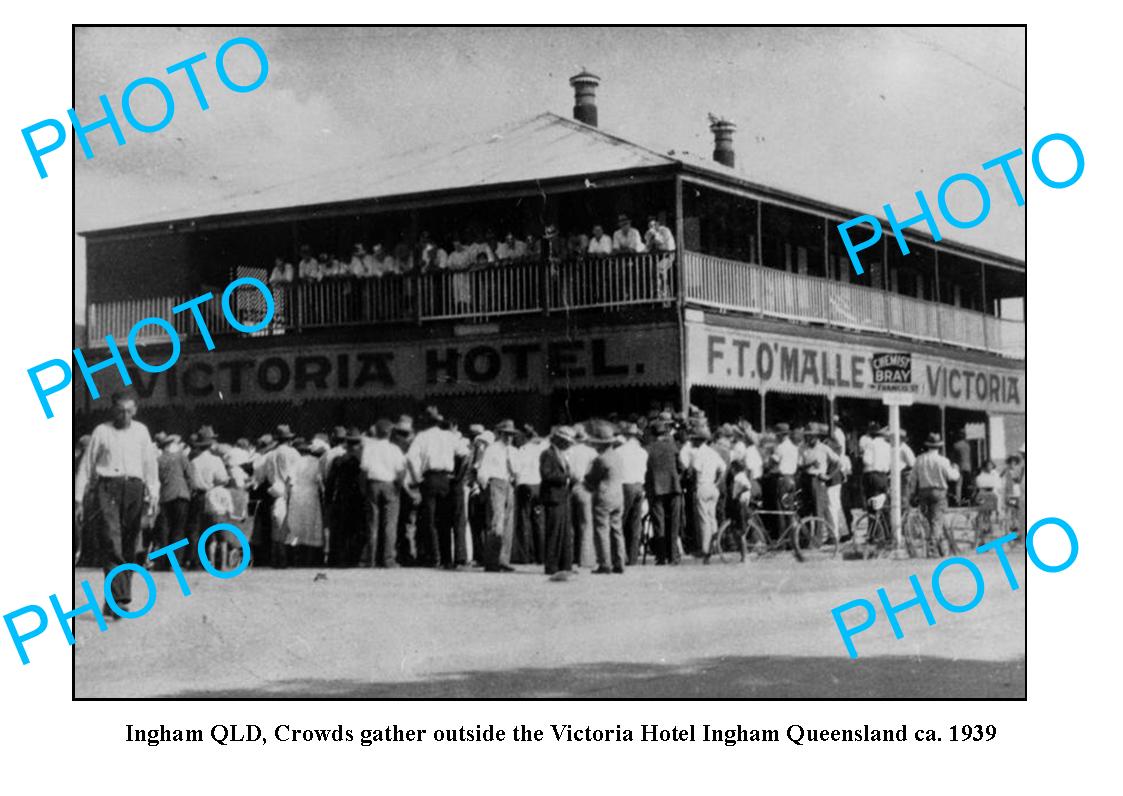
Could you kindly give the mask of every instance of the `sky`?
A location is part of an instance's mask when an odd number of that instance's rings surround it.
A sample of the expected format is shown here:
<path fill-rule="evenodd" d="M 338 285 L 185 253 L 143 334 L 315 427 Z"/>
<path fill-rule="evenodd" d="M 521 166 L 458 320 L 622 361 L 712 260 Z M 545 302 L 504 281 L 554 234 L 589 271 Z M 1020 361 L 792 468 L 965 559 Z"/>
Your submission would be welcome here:
<path fill-rule="evenodd" d="M 159 132 L 143 134 L 124 126 L 127 145 L 118 148 L 107 129 L 91 132 L 92 160 L 74 146 L 76 227 L 80 230 L 120 226 L 148 219 L 191 217 L 193 207 L 281 182 L 336 170 L 370 158 L 479 133 L 548 111 L 571 117 L 574 97 L 567 78 L 584 67 L 603 78 L 597 96 L 600 128 L 658 151 L 713 152 L 706 114 L 724 116 L 739 125 L 734 140 L 738 166 L 751 180 L 845 207 L 882 215 L 881 205 L 891 204 L 902 219 L 918 213 L 914 191 L 923 190 L 933 206 L 940 182 L 959 171 L 981 176 L 993 196 L 990 214 L 982 224 L 966 231 L 941 227 L 949 238 L 1019 258 L 1025 257 L 1025 209 L 1017 207 L 998 170 L 983 172 L 981 163 L 1025 144 L 1025 35 L 1019 28 L 168 28 L 78 28 L 75 39 L 75 110 L 79 119 L 94 121 L 102 115 L 97 96 L 105 92 L 119 112 L 122 89 L 138 76 L 161 76 L 172 90 L 176 105 L 171 122 Z M 220 83 L 213 64 L 220 45 L 239 35 L 259 41 L 269 59 L 269 75 L 260 89 L 239 95 Z M 167 76 L 165 68 L 201 51 L 208 57 L 195 68 L 211 108 L 202 111 L 183 75 Z M 232 48 L 225 63 L 234 81 L 248 84 L 257 74 L 257 61 L 247 47 Z M 136 92 L 131 106 L 139 119 L 151 123 L 163 116 L 164 106 L 154 88 Z M 77 239 L 75 319 L 84 315 L 85 245 Z M 974 216 L 980 200 L 962 185 L 948 195 L 960 217 Z M 1014 161 L 1014 174 L 1025 188 L 1025 157 Z"/>

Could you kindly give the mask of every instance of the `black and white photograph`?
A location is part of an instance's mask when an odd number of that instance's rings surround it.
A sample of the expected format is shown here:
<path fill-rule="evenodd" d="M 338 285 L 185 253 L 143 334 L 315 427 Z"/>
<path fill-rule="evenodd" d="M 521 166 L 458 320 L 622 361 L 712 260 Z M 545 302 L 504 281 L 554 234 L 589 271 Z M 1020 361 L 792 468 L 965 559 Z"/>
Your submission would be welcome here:
<path fill-rule="evenodd" d="M 1026 120 L 1026 27 L 968 26 L 563 27 L 74 27 L 74 67 L 74 223 L 73 530 L 75 601 L 113 572 L 98 608 L 74 617 L 74 699 L 579 700 L 1025 700 L 1026 694 L 1026 235 L 1025 190 L 1042 182 Z M 66 158 L 62 150 L 37 160 L 49 171 Z"/>

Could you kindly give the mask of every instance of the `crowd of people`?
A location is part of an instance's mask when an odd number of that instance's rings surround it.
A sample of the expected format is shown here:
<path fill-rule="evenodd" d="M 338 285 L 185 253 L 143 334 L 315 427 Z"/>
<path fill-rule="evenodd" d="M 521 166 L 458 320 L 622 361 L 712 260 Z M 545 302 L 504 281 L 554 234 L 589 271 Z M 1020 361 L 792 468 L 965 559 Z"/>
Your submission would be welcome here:
<path fill-rule="evenodd" d="M 873 423 L 855 442 L 837 421 L 831 426 L 814 421 L 796 429 L 783 422 L 759 433 L 747 420 L 711 427 L 703 413 L 693 408 L 688 416 L 657 408 L 643 416 L 597 418 L 540 432 L 508 418 L 491 427 L 461 424 L 431 405 L 418 417 L 380 418 L 368 429 L 340 427 L 302 437 L 285 424 L 257 438 L 222 441 L 208 425 L 186 437 L 161 431 L 150 437 L 146 427 L 134 420 L 137 399 L 123 393 L 113 398 L 113 419 L 96 427 L 76 451 L 75 497 L 78 521 L 94 521 L 105 571 L 144 552 L 187 538 L 180 563 L 185 570 L 200 566 L 195 544 L 204 530 L 218 522 L 234 523 L 251 540 L 253 563 L 260 566 L 479 567 L 491 572 L 511 572 L 514 564 L 538 564 L 548 574 L 564 579 L 584 565 L 598 574 L 623 573 L 649 551 L 656 565 L 676 565 L 689 554 L 708 562 L 713 538 L 725 521 L 745 523 L 748 511 L 785 509 L 799 493 L 798 511 L 820 515 L 840 538 L 846 538 L 850 513 L 887 490 L 892 456 L 888 430 Z M 981 507 L 999 517 L 1008 497 L 1024 500 L 1024 456 L 1014 457 L 1001 477 L 990 461 L 976 474 L 963 472 L 941 453 L 943 441 L 931 433 L 918 457 L 903 439 L 899 448 L 905 485 L 937 528 L 950 491 L 971 476 Z M 215 533 L 207 559 L 222 568 L 234 542 Z M 122 606 L 128 598 L 126 577 L 112 585 Z M 650 539 L 643 532 L 644 516 L 650 518 Z"/>
<path fill-rule="evenodd" d="M 501 240 L 493 230 L 470 228 L 461 233 L 451 235 L 447 241 L 439 241 L 424 231 L 412 242 L 404 233 L 393 246 L 387 247 L 381 242 L 355 244 L 351 251 L 336 255 L 323 251 L 317 254 L 310 245 L 301 245 L 295 266 L 290 258 L 277 256 L 267 278 L 271 285 L 339 279 L 378 279 L 393 275 L 467 270 L 484 265 L 525 261 L 556 261 L 602 257 L 618 254 L 675 251 L 675 239 L 662 214 L 649 217 L 644 232 L 634 227 L 627 214 L 619 214 L 615 232 L 609 235 L 601 224 L 593 224 L 588 233 L 575 230 L 563 236 L 555 225 L 547 225 L 540 236 L 528 233 L 519 238 L 509 230 Z"/>

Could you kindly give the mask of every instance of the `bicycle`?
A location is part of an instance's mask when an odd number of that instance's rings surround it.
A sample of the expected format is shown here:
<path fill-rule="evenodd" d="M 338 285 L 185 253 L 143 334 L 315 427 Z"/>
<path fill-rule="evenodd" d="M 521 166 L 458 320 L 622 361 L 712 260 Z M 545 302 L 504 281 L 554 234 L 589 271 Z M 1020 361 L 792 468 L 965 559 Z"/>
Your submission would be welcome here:
<path fill-rule="evenodd" d="M 852 520 L 852 547 L 856 552 L 856 557 L 867 559 L 887 555 L 896 549 L 896 542 L 888 520 L 888 495 L 880 494 L 867 499 L 867 510 Z M 929 526 L 922 513 L 916 507 L 909 507 L 902 517 L 901 524 L 902 541 L 909 557 L 914 558 L 926 557 L 929 543 Z"/>
<path fill-rule="evenodd" d="M 711 540 L 708 555 L 715 556 L 724 563 L 726 548 L 733 545 L 740 550 L 742 562 L 752 554 L 757 560 L 790 546 L 797 561 L 805 562 L 813 558 L 835 558 L 840 547 L 837 532 L 822 518 L 814 515 L 801 518 L 799 509 L 802 504 L 802 495 L 799 491 L 783 496 L 780 510 L 762 510 L 759 499 L 753 499 L 747 507 L 742 507 L 742 521 L 739 527 L 732 519 L 726 519 Z M 761 519 L 762 515 L 786 517 L 788 522 L 782 533 L 774 540 L 770 539 Z"/>
<path fill-rule="evenodd" d="M 870 497 L 866 502 L 866 510 L 853 518 L 851 525 L 851 547 L 856 556 L 867 560 L 874 557 L 879 557 L 895 549 L 895 542 L 887 518 L 887 495 L 880 494 Z"/>

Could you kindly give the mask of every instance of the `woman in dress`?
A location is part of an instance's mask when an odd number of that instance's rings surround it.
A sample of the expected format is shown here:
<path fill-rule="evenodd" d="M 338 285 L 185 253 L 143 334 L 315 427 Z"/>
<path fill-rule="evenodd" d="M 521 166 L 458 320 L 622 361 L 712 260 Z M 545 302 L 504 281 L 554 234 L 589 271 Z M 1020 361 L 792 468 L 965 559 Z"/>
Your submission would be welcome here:
<path fill-rule="evenodd" d="M 285 521 L 284 543 L 290 550 L 290 563 L 299 566 L 318 566 L 323 564 L 324 531 L 321 505 L 322 501 L 323 485 L 318 459 L 325 451 L 321 440 L 315 440 L 311 443 L 300 437 L 292 445 L 300 455 L 300 462 L 290 477 L 287 515 Z"/>

